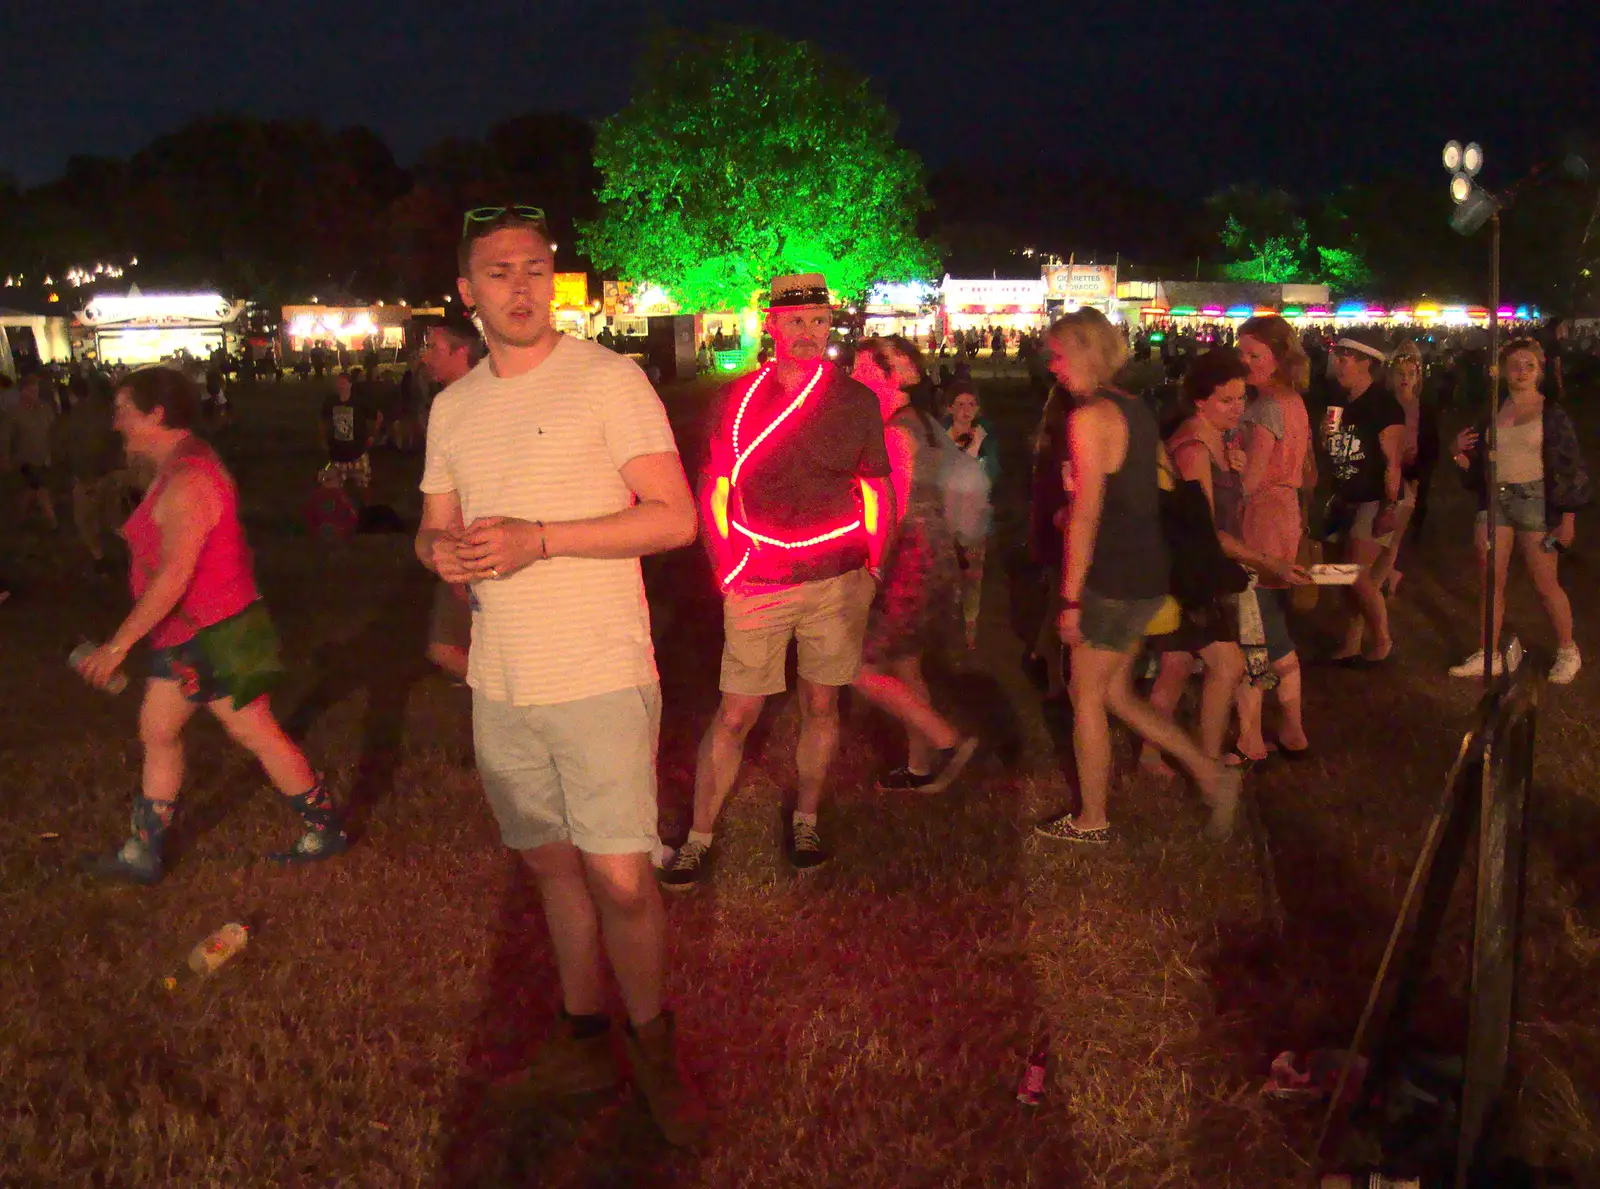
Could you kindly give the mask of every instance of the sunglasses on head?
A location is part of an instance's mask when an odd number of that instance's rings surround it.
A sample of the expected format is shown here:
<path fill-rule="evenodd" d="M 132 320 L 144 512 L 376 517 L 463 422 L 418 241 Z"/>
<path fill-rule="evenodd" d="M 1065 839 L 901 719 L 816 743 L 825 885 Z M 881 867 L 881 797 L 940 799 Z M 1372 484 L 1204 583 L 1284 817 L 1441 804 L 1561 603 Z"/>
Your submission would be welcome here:
<path fill-rule="evenodd" d="M 546 221 L 546 212 L 541 208 L 528 205 L 513 205 L 511 206 L 488 206 L 471 209 L 466 212 L 463 219 L 462 234 L 464 239 L 470 236 L 475 225 L 493 222 L 504 217 L 508 216 L 542 224 Z"/>

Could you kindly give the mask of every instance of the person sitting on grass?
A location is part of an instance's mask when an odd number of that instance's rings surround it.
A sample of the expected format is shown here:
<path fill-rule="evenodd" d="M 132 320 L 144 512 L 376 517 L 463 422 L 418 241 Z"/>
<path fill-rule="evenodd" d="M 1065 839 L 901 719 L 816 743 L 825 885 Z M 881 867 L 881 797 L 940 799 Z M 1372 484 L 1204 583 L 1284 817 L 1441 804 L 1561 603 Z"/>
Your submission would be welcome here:
<path fill-rule="evenodd" d="M 185 768 L 181 732 L 197 706 L 206 706 L 233 739 L 252 752 L 304 823 L 303 834 L 276 862 L 297 863 L 326 859 L 348 848 L 340 816 L 324 783 L 273 716 L 267 691 L 280 672 L 276 635 L 254 579 L 251 557 L 239 518 L 237 487 L 213 450 L 191 431 L 202 412 L 199 386 L 173 368 L 151 367 L 131 374 L 114 396 L 115 424 L 129 455 L 154 462 L 157 476 L 123 530 L 130 552 L 134 606 L 110 640 L 81 660 L 77 670 L 92 686 L 108 689 L 135 643 L 148 639 L 151 650 L 139 731 L 144 750 L 142 785 L 132 816 L 132 834 L 117 851 L 85 860 L 84 870 L 97 877 L 150 885 L 162 879 L 164 843 L 173 819 Z"/>
<path fill-rule="evenodd" d="M 1107 804 L 1111 767 L 1110 712 L 1179 762 L 1195 778 L 1212 814 L 1207 836 L 1219 841 L 1231 833 L 1242 783 L 1241 774 L 1210 757 L 1166 716 L 1134 693 L 1131 674 L 1132 659 L 1168 600 L 1170 560 L 1159 517 L 1159 437 L 1154 417 L 1144 402 L 1109 386 L 1127 356 L 1127 344 L 1118 330 L 1097 310 L 1085 308 L 1062 317 L 1052 326 L 1047 341 L 1053 374 L 1076 401 L 1069 420 L 1070 473 L 1063 476 L 1070 502 L 1061 585 L 1060 635 L 1070 649 L 1070 693 L 1074 715 L 1073 736 L 1082 806 L 1079 815 L 1061 814 L 1034 828 L 1044 837 L 1074 843 L 1107 843 L 1112 839 Z"/>

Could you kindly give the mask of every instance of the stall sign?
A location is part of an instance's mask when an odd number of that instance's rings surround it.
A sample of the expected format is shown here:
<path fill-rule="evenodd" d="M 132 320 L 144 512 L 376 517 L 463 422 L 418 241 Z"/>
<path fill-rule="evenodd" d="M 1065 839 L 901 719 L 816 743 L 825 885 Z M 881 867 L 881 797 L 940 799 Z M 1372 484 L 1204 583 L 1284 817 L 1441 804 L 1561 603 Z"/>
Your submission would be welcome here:
<path fill-rule="evenodd" d="M 556 273 L 554 279 L 554 295 L 553 304 L 558 307 L 577 308 L 586 308 L 588 304 L 588 286 L 587 273 Z"/>
<path fill-rule="evenodd" d="M 1083 303 L 1101 302 L 1111 299 L 1117 292 L 1117 266 L 1067 264 L 1043 268 L 1043 276 L 1049 298 L 1053 300 L 1065 300 Z"/>
<path fill-rule="evenodd" d="M 1044 279 L 1008 279 L 962 280 L 946 278 L 942 286 L 945 309 L 972 313 L 978 313 L 1010 307 L 1018 311 L 1036 312 L 1043 309 L 1045 293 Z"/>

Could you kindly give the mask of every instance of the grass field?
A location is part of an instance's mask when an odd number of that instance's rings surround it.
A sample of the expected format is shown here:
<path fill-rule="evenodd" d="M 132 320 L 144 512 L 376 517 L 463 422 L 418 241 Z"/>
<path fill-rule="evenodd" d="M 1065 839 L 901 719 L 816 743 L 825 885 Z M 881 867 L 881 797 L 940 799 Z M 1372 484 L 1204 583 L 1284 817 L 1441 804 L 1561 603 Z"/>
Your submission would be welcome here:
<path fill-rule="evenodd" d="M 1063 734 L 1018 670 L 1007 550 L 1018 540 L 1025 440 L 1035 415 L 1020 383 L 988 388 L 1007 468 L 978 658 L 936 682 L 937 698 L 987 742 L 980 765 L 949 795 L 929 800 L 872 793 L 872 776 L 900 757 L 893 730 L 855 703 L 822 822 L 838 861 L 798 879 L 779 852 L 780 805 L 792 778 L 795 709 L 776 699 L 749 753 L 746 776 L 719 830 L 719 865 L 710 884 L 671 902 L 671 986 L 690 1068 L 716 1112 L 713 1146 L 696 1156 L 667 1150 L 629 1092 L 536 1109 L 486 1106 L 485 1081 L 521 1063 L 552 1022 L 556 985 L 535 895 L 499 842 L 471 766 L 467 696 L 421 660 L 430 584 L 398 534 L 322 549 L 291 530 L 315 469 L 315 394 L 294 384 L 239 393 L 239 417 L 214 436 L 238 475 L 261 580 L 282 629 L 293 672 L 276 703 L 353 808 L 360 845 L 320 869 L 280 871 L 262 861 L 294 834 L 291 815 L 209 721 L 190 728 L 190 771 L 169 878 L 152 891 L 91 886 L 71 871 L 76 855 L 120 840 L 137 776 L 136 697 L 93 693 L 63 663 L 78 638 L 104 636 L 127 608 L 121 580 L 87 580 L 77 543 L 6 525 L 0 540 L 26 585 L 0 612 L 0 781 L 0 1186 L 1259 1186 L 1296 1184 L 1318 1115 L 1259 1095 L 1273 1053 L 1347 1042 L 1477 687 L 1442 673 L 1471 646 L 1470 509 L 1450 475 L 1440 475 L 1433 521 L 1395 602 L 1397 660 L 1369 674 L 1319 668 L 1308 673 L 1308 719 L 1316 760 L 1251 777 L 1271 867 L 1241 838 L 1215 849 L 1197 841 L 1202 815 L 1194 795 L 1123 776 L 1111 802 L 1122 840 L 1090 855 L 1033 840 L 1029 825 L 1067 800 Z M 1541 722 L 1513 1133 L 1526 1156 L 1600 1184 L 1600 885 L 1595 672 L 1552 694 Z M 697 550 L 646 563 L 665 695 L 662 830 L 673 841 L 686 829 L 693 750 L 714 701 L 721 619 Z M 1449 921 L 1421 1024 L 1443 1042 L 1463 1019 L 1465 897 Z M 247 951 L 211 982 L 164 991 L 161 981 L 207 931 L 236 918 L 253 926 Z M 1588 596 L 1596 570 L 1580 527 L 1580 549 L 1562 564 L 1578 605 L 1580 643 L 1600 648 Z M 1053 1056 L 1045 1104 L 1030 1111 L 1012 1095 L 1029 1049 L 1048 1034 Z M 377 494 L 414 516 L 417 459 L 379 455 Z M 1510 612 L 1527 638 L 1550 644 L 1529 590 L 1515 579 Z M 687 454 L 705 392 L 694 387 L 668 395 Z M 1316 616 L 1301 626 L 1310 653 L 1328 626 Z"/>

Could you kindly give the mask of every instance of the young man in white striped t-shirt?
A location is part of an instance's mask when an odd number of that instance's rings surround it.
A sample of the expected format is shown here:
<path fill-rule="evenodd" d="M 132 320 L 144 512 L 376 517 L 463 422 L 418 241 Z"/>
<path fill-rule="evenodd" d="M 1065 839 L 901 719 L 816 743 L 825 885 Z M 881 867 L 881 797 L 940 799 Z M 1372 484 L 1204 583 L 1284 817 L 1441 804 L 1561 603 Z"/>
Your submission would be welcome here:
<path fill-rule="evenodd" d="M 528 1074 L 529 1092 L 570 1093 L 603 1088 L 616 1082 L 599 956 L 603 943 L 629 1015 L 627 1038 L 636 1079 L 667 1139 L 691 1144 L 702 1131 L 701 1109 L 676 1074 L 672 1015 L 662 1009 L 665 919 L 649 856 L 657 844 L 655 763 L 661 699 L 638 557 L 688 544 L 696 536 L 696 509 L 661 402 L 634 363 L 597 345 L 563 336 L 550 324 L 554 250 L 540 210 L 513 206 L 469 213 L 458 258 L 460 298 L 480 316 L 490 356 L 436 399 L 428 427 L 418 557 L 447 582 L 471 582 L 481 609 L 474 614 L 468 668 L 478 769 L 505 843 L 522 854 L 539 887 L 559 971 L 565 1021 Z"/>

